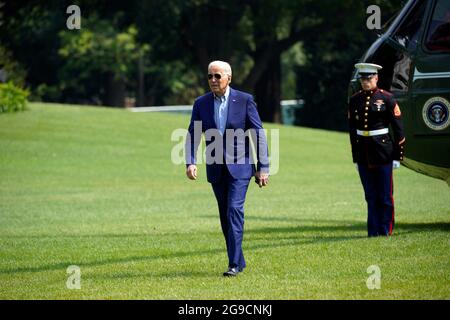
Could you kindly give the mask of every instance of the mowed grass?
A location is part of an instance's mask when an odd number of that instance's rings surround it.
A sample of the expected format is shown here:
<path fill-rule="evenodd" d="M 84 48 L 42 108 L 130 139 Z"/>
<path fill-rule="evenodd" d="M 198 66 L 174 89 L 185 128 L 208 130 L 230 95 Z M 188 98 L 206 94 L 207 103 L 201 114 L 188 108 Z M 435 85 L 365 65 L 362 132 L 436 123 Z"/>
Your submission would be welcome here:
<path fill-rule="evenodd" d="M 272 176 L 268 187 L 260 189 L 251 182 L 245 208 L 245 232 L 243 245 L 248 267 L 236 278 L 222 278 L 227 265 L 226 251 L 212 189 L 206 181 L 204 165 L 199 166 L 200 180 L 193 182 L 185 177 L 184 166 L 171 163 L 171 150 L 176 143 L 170 140 L 174 129 L 187 127 L 189 116 L 164 113 L 133 113 L 117 109 L 39 104 L 32 104 L 28 112 L 0 115 L 0 298 L 5 299 L 450 299 L 450 189 L 446 183 L 402 168 L 395 171 L 396 228 L 393 238 L 366 238 L 366 207 L 359 178 L 351 160 L 348 136 L 344 133 L 266 124 L 266 129 L 280 128 L 280 172 Z M 66 286 L 69 265 L 78 265 L 81 271 L 81 290 L 69 290 Z M 366 285 L 367 267 L 377 265 L 381 271 L 381 289 L 369 290 Z"/>

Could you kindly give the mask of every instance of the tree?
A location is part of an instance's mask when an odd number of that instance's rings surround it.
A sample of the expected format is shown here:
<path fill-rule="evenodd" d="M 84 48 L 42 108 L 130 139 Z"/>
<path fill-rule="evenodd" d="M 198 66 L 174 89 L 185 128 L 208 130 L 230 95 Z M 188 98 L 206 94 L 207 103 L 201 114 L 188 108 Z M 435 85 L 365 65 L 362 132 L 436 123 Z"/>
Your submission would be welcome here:
<path fill-rule="evenodd" d="M 231 61 L 235 70 L 243 69 L 247 71 L 243 77 L 234 83 L 240 88 L 255 94 L 258 105 L 260 115 L 263 121 L 280 122 L 281 76 L 281 54 L 300 40 L 302 32 L 299 28 L 299 12 L 303 1 L 263 0 L 231 1 L 224 3 L 191 0 L 186 2 L 183 7 L 181 24 L 184 43 L 194 55 L 195 59 L 204 71 L 210 61 L 218 59 Z"/>
<path fill-rule="evenodd" d="M 8 49 L 1 45 L 0 46 L 0 70 L 2 75 L 0 78 L 0 82 L 12 81 L 15 85 L 19 87 L 23 87 L 25 83 L 26 72 L 22 66 L 13 58 L 12 53 Z"/>
<path fill-rule="evenodd" d="M 330 0 L 323 0 L 319 2 L 309 2 L 303 9 L 308 12 L 314 12 L 318 23 L 306 26 L 303 30 L 302 42 L 306 57 L 306 64 L 297 68 L 298 78 L 298 90 L 305 101 L 305 106 L 298 114 L 297 125 L 304 125 L 312 127 L 339 130 L 345 130 L 347 126 L 346 118 L 347 112 L 347 102 L 348 84 L 355 64 L 376 38 L 376 33 L 367 29 L 366 24 L 367 15 L 366 8 L 371 4 L 378 4 L 382 9 L 385 21 L 401 8 L 400 1 L 370 1 L 350 0 L 343 2 L 338 2 Z"/>
<path fill-rule="evenodd" d="M 138 30 L 132 25 L 122 32 L 118 31 L 111 22 L 93 17 L 83 19 L 83 28 L 76 32 L 60 31 L 61 47 L 58 52 L 63 57 L 65 62 L 61 69 L 61 89 L 72 91 L 71 95 L 76 95 L 87 100 L 92 92 L 87 92 L 83 83 L 95 78 L 103 80 L 97 83 L 97 92 L 103 93 L 99 98 L 105 105 L 114 106 L 124 106 L 126 87 L 136 75 L 139 61 L 150 49 L 149 44 L 139 44 L 136 40 Z M 136 93 L 136 83 L 133 83 L 133 87 Z"/>
<path fill-rule="evenodd" d="M 68 0 L 30 1 L 24 3 L 9 1 L 0 11 L 4 16 L 0 40 L 18 63 L 26 68 L 27 74 L 26 82 L 34 93 L 49 101 L 121 105 L 125 90 L 138 98 L 138 105 L 189 104 L 207 88 L 206 69 L 209 62 L 217 59 L 229 61 L 233 68 L 232 86 L 254 94 L 263 121 L 280 122 L 281 83 L 286 83 L 287 76 L 292 84 L 295 73 L 297 77 L 297 94 L 291 91 L 291 95 L 300 95 L 306 102 L 306 106 L 299 114 L 299 124 L 324 128 L 343 129 L 345 125 L 346 89 L 353 65 L 376 36 L 366 28 L 366 7 L 373 3 L 380 6 L 384 21 L 400 6 L 400 0 L 349 0 L 345 1 L 321 0 L 232 0 L 225 2 L 206 0 L 129 0 L 125 2 L 108 2 L 100 0 L 78 0 L 82 17 L 82 30 L 68 31 L 66 27 L 66 7 L 73 2 Z M 290 60 L 280 58 L 293 48 L 302 53 L 301 65 L 286 65 Z M 282 71 L 291 68 L 288 76 Z"/>
<path fill-rule="evenodd" d="M 280 106 L 281 94 L 281 55 L 300 40 L 302 36 L 302 31 L 300 27 L 300 9 L 304 2 L 276 1 L 265 0 L 261 2 L 257 1 L 250 1 L 249 3 L 251 10 L 253 25 L 254 50 L 250 52 L 254 62 L 253 67 L 244 81 L 242 87 L 248 90 L 254 90 L 259 107 L 261 117 L 264 121 L 281 122 Z"/>

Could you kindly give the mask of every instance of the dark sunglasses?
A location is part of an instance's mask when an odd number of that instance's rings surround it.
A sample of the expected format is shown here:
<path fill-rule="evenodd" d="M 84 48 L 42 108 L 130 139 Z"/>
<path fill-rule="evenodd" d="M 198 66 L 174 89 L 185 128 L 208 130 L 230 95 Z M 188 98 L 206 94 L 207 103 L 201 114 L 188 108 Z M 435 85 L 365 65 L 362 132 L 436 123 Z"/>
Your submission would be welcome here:
<path fill-rule="evenodd" d="M 208 74 L 208 78 L 210 81 L 213 77 L 217 80 L 220 80 L 222 76 L 221 75 L 221 74 L 216 73 L 214 74 Z"/>

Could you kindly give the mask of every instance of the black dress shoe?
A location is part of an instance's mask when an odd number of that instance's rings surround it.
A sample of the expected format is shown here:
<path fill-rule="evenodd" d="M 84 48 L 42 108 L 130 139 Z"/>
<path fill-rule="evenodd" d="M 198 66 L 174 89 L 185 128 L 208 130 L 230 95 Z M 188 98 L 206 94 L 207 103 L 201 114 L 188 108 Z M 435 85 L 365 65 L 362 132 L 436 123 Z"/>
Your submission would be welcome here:
<path fill-rule="evenodd" d="M 233 277 L 237 275 L 238 273 L 242 271 L 239 267 L 232 267 L 234 268 L 229 268 L 225 273 L 224 271 L 223 276 L 229 277 Z"/>

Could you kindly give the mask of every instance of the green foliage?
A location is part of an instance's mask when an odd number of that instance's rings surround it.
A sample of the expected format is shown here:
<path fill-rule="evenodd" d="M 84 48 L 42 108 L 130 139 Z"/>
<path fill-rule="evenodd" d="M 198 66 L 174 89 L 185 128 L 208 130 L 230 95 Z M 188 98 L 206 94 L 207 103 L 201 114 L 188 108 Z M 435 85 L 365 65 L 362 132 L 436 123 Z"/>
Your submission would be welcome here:
<path fill-rule="evenodd" d="M 30 100 L 35 99 L 50 101 L 61 101 L 61 95 L 54 96 L 47 96 L 43 90 L 39 91 L 42 96 L 36 95 L 36 87 L 42 84 L 55 87 L 55 92 L 59 92 L 57 74 L 60 67 L 61 60 L 57 53 L 59 45 L 58 35 L 58 31 L 67 27 L 65 23 L 67 16 L 64 5 L 59 1 L 8 1 L 0 0 L 5 4 L 0 10 L 3 14 L 4 18 L 2 22 L 0 36 L 0 43 L 11 52 L 13 58 L 26 72 L 26 86 L 30 91 Z M 14 68 L 13 71 L 8 72 L 8 80 L 12 80 L 17 85 L 23 88 L 23 83 L 16 79 L 19 75 L 21 79 L 25 78 L 24 73 L 18 72 L 18 68 Z"/>
<path fill-rule="evenodd" d="M 111 100 L 120 101 L 123 95 L 138 97 L 143 105 L 180 104 L 191 104 L 196 96 L 208 90 L 205 74 L 206 67 L 211 60 L 219 59 L 230 61 L 233 67 L 233 86 L 254 94 L 265 120 L 276 119 L 271 114 L 279 98 L 288 99 L 300 96 L 305 99 L 306 105 L 297 124 L 332 129 L 342 129 L 346 127 L 345 112 L 347 96 L 347 83 L 355 62 L 376 37 L 375 33 L 366 29 L 366 7 L 371 4 L 380 5 L 383 24 L 401 7 L 401 0 L 380 0 L 368 1 L 298 0 L 294 1 L 276 0 L 247 1 L 229 0 L 226 4 L 209 0 L 168 0 L 109 2 L 80 0 L 82 19 L 82 30 L 68 30 L 65 25 L 67 17 L 63 5 L 56 1 L 46 3 L 10 1 L 0 8 L 0 21 L 2 29 L 0 40 L 19 64 L 27 68 L 27 84 L 32 90 L 31 98 L 47 101 L 89 104 L 104 104 Z M 14 77 L 22 73 L 14 71 L 9 74 Z"/>
<path fill-rule="evenodd" d="M 93 72 L 112 72 L 116 77 L 123 78 L 127 78 L 134 69 L 134 65 L 140 55 L 148 52 L 150 48 L 147 44 L 138 44 L 136 40 L 137 34 L 137 30 L 135 26 L 128 27 L 125 31 L 119 32 L 107 21 L 93 19 L 85 22 L 82 29 L 78 32 L 66 31 L 61 31 L 60 34 L 62 45 L 58 53 L 64 58 L 66 63 L 64 67 L 69 71 L 78 71 L 81 78 L 86 78 Z"/>
<path fill-rule="evenodd" d="M 42 84 L 37 85 L 34 89 L 30 94 L 30 101 L 34 101 L 36 102 L 49 100 L 47 101 L 57 101 L 61 99 L 61 92 L 58 84 L 54 85 L 49 85 L 45 83 L 40 83 Z"/>
<path fill-rule="evenodd" d="M 13 58 L 11 51 L 4 46 L 0 45 L 0 70 L 6 73 L 7 81 L 11 81 L 19 87 L 23 87 L 25 83 L 26 72 L 24 68 L 15 60 Z"/>
<path fill-rule="evenodd" d="M 203 94 L 205 89 L 199 84 L 203 84 L 207 85 L 206 81 L 203 82 L 202 74 L 199 74 L 195 68 L 190 68 L 180 61 L 176 61 L 163 65 L 152 65 L 152 73 L 159 76 L 159 78 L 163 84 L 167 89 L 167 94 L 163 100 L 164 104 L 168 105 L 191 104 L 198 96 Z"/>
<path fill-rule="evenodd" d="M 11 82 L 5 83 L 0 83 L 0 113 L 23 111 L 26 109 L 27 102 L 27 98 L 29 94 L 29 92 L 20 88 L 16 86 Z"/>
<path fill-rule="evenodd" d="M 347 130 L 346 118 L 348 85 L 354 65 L 377 37 L 375 32 L 367 29 L 366 24 L 367 15 L 365 10 L 369 4 L 356 0 L 340 1 L 325 0 L 312 2 L 303 9 L 309 12 L 313 12 L 320 17 L 328 17 L 304 29 L 303 44 L 306 61 L 302 66 L 295 68 L 298 76 L 298 91 L 305 100 L 305 108 L 299 111 L 298 124 L 312 127 L 339 130 Z M 394 1 L 380 0 L 377 2 L 386 18 L 382 22 L 387 21 L 387 17 L 392 16 L 401 7 L 398 0 Z"/>
<path fill-rule="evenodd" d="M 296 68 L 305 64 L 305 58 L 304 51 L 302 47 L 301 43 L 297 43 L 291 47 L 291 48 L 281 55 L 282 80 L 281 87 L 281 98 L 284 100 L 294 99 L 298 98 L 297 88 L 296 83 Z"/>
<path fill-rule="evenodd" d="M 141 44 L 137 42 L 138 30 L 133 24 L 122 31 L 117 30 L 112 21 L 100 20 L 95 17 L 83 19 L 83 26 L 81 30 L 77 31 L 64 30 L 59 33 L 61 41 L 61 46 L 58 52 L 64 61 L 59 77 L 61 80 L 60 85 L 62 90 L 68 90 L 74 93 L 84 96 L 88 99 L 92 91 L 100 92 L 105 90 L 105 83 L 108 81 L 98 81 L 99 78 L 106 77 L 111 75 L 115 81 L 121 81 L 127 85 L 136 77 L 137 63 L 140 56 L 145 56 L 150 50 L 149 44 Z M 93 79 L 98 79 L 94 84 Z M 87 82 L 91 86 L 86 86 Z"/>

